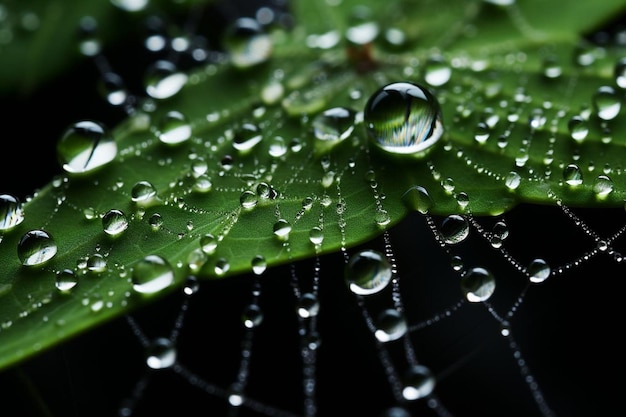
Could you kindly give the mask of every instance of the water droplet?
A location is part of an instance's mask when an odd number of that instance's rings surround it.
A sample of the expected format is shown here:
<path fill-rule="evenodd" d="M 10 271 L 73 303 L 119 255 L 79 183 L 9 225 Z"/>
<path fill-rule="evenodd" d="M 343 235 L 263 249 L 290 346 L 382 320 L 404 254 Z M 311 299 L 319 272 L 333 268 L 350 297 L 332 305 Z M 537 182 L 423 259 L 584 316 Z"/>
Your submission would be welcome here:
<path fill-rule="evenodd" d="M 475 141 L 480 144 L 484 144 L 486 142 L 490 135 L 490 129 L 488 125 L 484 122 L 479 122 L 476 127 L 475 129 L 474 136 Z"/>
<path fill-rule="evenodd" d="M 24 219 L 23 205 L 18 198 L 8 194 L 2 194 L 0 197 L 0 232 L 12 229 L 21 223 Z"/>
<path fill-rule="evenodd" d="M 617 61 L 614 67 L 614 75 L 616 84 L 619 88 L 626 89 L 626 57 L 623 57 Z"/>
<path fill-rule="evenodd" d="M 315 294 L 306 292 L 302 294 L 298 300 L 296 308 L 298 315 L 302 318 L 308 318 L 317 316 L 320 306 L 318 298 Z"/>
<path fill-rule="evenodd" d="M 150 216 L 150 217 L 148 221 L 150 225 L 153 230 L 158 230 L 162 227 L 163 223 L 163 219 L 160 213 L 155 213 Z"/>
<path fill-rule="evenodd" d="M 111 209 L 104 214 L 102 218 L 103 231 L 107 234 L 113 236 L 117 236 L 124 232 L 128 228 L 129 224 L 128 220 L 126 216 L 121 210 L 115 209 Z"/>
<path fill-rule="evenodd" d="M 99 85 L 99 89 L 102 95 L 111 106 L 123 106 L 129 99 L 127 90 L 123 80 L 120 75 L 114 72 L 108 71 L 102 75 Z"/>
<path fill-rule="evenodd" d="M 620 98 L 616 93 L 613 87 L 607 86 L 601 86 L 594 94 L 592 98 L 592 102 L 596 113 L 599 118 L 603 120 L 613 120 L 619 113 L 621 109 L 621 102 Z"/>
<path fill-rule="evenodd" d="M 161 337 L 150 342 L 147 348 L 146 355 L 146 365 L 152 369 L 162 369 L 171 367 L 176 362 L 177 354 L 177 350 L 173 342 L 166 338 Z"/>
<path fill-rule="evenodd" d="M 372 250 L 364 250 L 355 254 L 349 259 L 344 272 L 347 283 L 351 291 L 359 295 L 368 295 L 377 293 L 384 289 L 392 279 L 392 270 L 391 265 L 385 257 L 379 252 Z"/>
<path fill-rule="evenodd" d="M 320 227 L 316 226 L 312 227 L 309 233 L 309 241 L 315 245 L 321 245 L 323 241 L 324 237 L 323 231 Z"/>
<path fill-rule="evenodd" d="M 480 302 L 485 301 L 491 297 L 495 289 L 495 278 L 491 272 L 481 267 L 474 267 L 465 273 L 461 278 L 460 283 L 461 289 L 467 300 L 471 302 Z"/>
<path fill-rule="evenodd" d="M 356 112 L 350 109 L 343 107 L 335 107 L 326 110 L 315 116 L 312 122 L 313 133 L 317 140 L 316 145 L 322 152 L 327 151 L 330 146 L 334 146 L 350 136 L 354 129 Z"/>
<path fill-rule="evenodd" d="M 376 326 L 375 337 L 382 342 L 387 342 L 396 340 L 405 335 L 408 329 L 407 322 L 403 314 L 396 309 L 385 309 L 379 315 L 375 324 Z"/>
<path fill-rule="evenodd" d="M 513 190 L 517 189 L 519 186 L 521 182 L 521 175 L 515 171 L 511 171 L 506 175 L 505 180 L 505 185 L 508 189 Z"/>
<path fill-rule="evenodd" d="M 251 328 L 258 327 L 262 323 L 263 319 L 263 314 L 260 308 L 257 304 L 250 304 L 245 307 L 242 316 L 242 322 L 246 328 Z"/>
<path fill-rule="evenodd" d="M 158 60 L 150 66 L 146 72 L 145 79 L 146 93 L 151 97 L 157 99 L 166 99 L 171 97 L 178 93 L 186 83 L 188 78 L 186 74 L 180 71 L 172 62 L 164 60 Z"/>
<path fill-rule="evenodd" d="M 203 252 L 207 254 L 211 254 L 214 253 L 215 249 L 217 248 L 218 240 L 214 235 L 209 233 L 204 235 L 200 238 L 200 246 Z"/>
<path fill-rule="evenodd" d="M 186 141 L 191 137 L 192 133 L 191 126 L 184 115 L 178 111 L 172 110 L 163 115 L 159 125 L 159 140 L 163 143 L 170 145 L 175 145 Z"/>
<path fill-rule="evenodd" d="M 260 255 L 255 255 L 251 261 L 251 265 L 253 273 L 257 275 L 262 275 L 265 271 L 267 268 L 267 262 L 264 256 Z"/>
<path fill-rule="evenodd" d="M 222 276 L 227 273 L 230 268 L 230 264 L 228 260 L 227 259 L 222 257 L 222 258 L 217 259 L 215 263 L 214 270 L 215 274 L 219 276 Z"/>
<path fill-rule="evenodd" d="M 97 253 L 88 257 L 87 262 L 87 270 L 94 273 L 100 273 L 105 271 L 107 267 L 107 263 L 105 258 L 101 254 Z"/>
<path fill-rule="evenodd" d="M 583 176 L 582 171 L 578 165 L 574 164 L 568 164 L 563 171 L 563 178 L 566 183 L 571 186 L 577 186 L 583 183 Z"/>
<path fill-rule="evenodd" d="M 403 376 L 403 382 L 404 386 L 402 390 L 402 395 L 406 400 L 413 401 L 422 398 L 431 394 L 435 387 L 435 379 L 430 370 L 430 369 L 422 365 L 417 364 L 410 367 Z"/>
<path fill-rule="evenodd" d="M 551 269 L 545 260 L 541 259 L 533 259 L 530 263 L 527 269 L 528 274 L 530 282 L 535 283 L 540 283 L 546 280 L 550 275 Z"/>
<path fill-rule="evenodd" d="M 131 200 L 141 207 L 147 207 L 153 204 L 157 199 L 157 191 L 153 184 L 147 181 L 139 181 L 133 185 L 131 192 Z"/>
<path fill-rule="evenodd" d="M 190 296 L 196 294 L 200 289 L 200 283 L 198 279 L 195 275 L 190 275 L 185 279 L 185 283 L 183 287 L 183 293 L 188 296 Z"/>
<path fill-rule="evenodd" d="M 423 214 L 427 213 L 433 205 L 433 201 L 429 193 L 424 187 L 420 186 L 412 186 L 401 197 L 402 201 L 409 209 L 417 211 Z"/>
<path fill-rule="evenodd" d="M 505 240 L 508 238 L 509 233 L 509 229 L 506 223 L 502 221 L 499 221 L 494 224 L 489 239 L 490 244 L 495 248 L 500 248 Z"/>
<path fill-rule="evenodd" d="M 55 282 L 55 286 L 59 291 L 63 292 L 67 292 L 71 290 L 78 285 L 78 280 L 76 275 L 73 270 L 69 269 L 65 269 L 60 271 L 56 274 Z"/>
<path fill-rule="evenodd" d="M 143 10 L 149 4 L 150 0 L 110 0 L 113 5 L 125 11 L 130 12 L 137 12 Z"/>
<path fill-rule="evenodd" d="M 549 79 L 555 79 L 561 76 L 562 72 L 562 68 L 558 62 L 557 58 L 551 55 L 546 57 L 545 57 L 542 63 L 544 76 Z"/>
<path fill-rule="evenodd" d="M 250 190 L 245 190 L 241 193 L 240 198 L 240 203 L 242 207 L 246 209 L 250 209 L 256 206 L 258 202 L 257 194 L 254 192 Z"/>
<path fill-rule="evenodd" d="M 262 136 L 260 128 L 256 125 L 251 123 L 244 123 L 239 127 L 235 133 L 233 140 L 233 147 L 239 151 L 244 152 L 248 151 L 251 149 L 262 140 Z"/>
<path fill-rule="evenodd" d="M 274 136 L 276 137 L 271 138 L 269 144 L 269 149 L 268 151 L 270 156 L 278 158 L 286 154 L 288 148 L 286 143 L 283 137 L 279 136 Z"/>
<path fill-rule="evenodd" d="M 432 86 L 437 87 L 441 86 L 445 84 L 450 80 L 452 72 L 451 68 L 444 58 L 439 56 L 435 56 L 428 58 L 425 64 L 425 71 L 424 78 L 427 83 Z"/>
<path fill-rule="evenodd" d="M 26 266 L 34 266 L 43 264 L 55 256 L 57 252 L 57 246 L 52 236 L 47 232 L 43 230 L 31 230 L 22 236 L 18 243 L 17 250 L 18 256 L 22 264 Z"/>
<path fill-rule="evenodd" d="M 267 61 L 270 58 L 272 50 L 272 43 L 270 37 L 263 29 L 257 20 L 247 17 L 243 17 L 234 21 L 225 31 L 223 42 L 226 49 L 229 53 L 232 64 L 237 68 L 243 69 L 252 67 Z"/>
<path fill-rule="evenodd" d="M 160 256 L 156 255 L 148 255 L 133 266 L 132 271 L 132 278 L 133 290 L 138 293 L 145 294 L 154 294 L 170 286 L 174 281 L 174 273 L 172 268 L 168 261 Z"/>
<path fill-rule="evenodd" d="M 78 122 L 67 128 L 58 142 L 56 147 L 58 159 L 65 171 L 71 174 L 84 174 L 89 173 L 111 162 L 117 156 L 117 147 L 116 143 L 104 125 L 95 121 L 85 120 Z"/>
<path fill-rule="evenodd" d="M 416 84 L 405 82 L 397 82 L 382 87 L 370 97 L 365 107 L 364 120 L 369 135 L 376 145 L 385 151 L 395 154 L 408 154 L 421 156 L 435 144 L 443 134 L 442 115 L 438 101 L 427 89 Z"/>
<path fill-rule="evenodd" d="M 288 239 L 289 233 L 291 232 L 292 228 L 291 224 L 286 220 L 284 219 L 280 219 L 274 224 L 273 229 L 273 231 L 274 235 L 283 240 Z"/>
<path fill-rule="evenodd" d="M 594 180 L 593 189 L 594 193 L 600 198 L 604 198 L 613 191 L 614 187 L 613 181 L 609 177 L 605 175 L 600 175 Z"/>
<path fill-rule="evenodd" d="M 468 220 L 462 215 L 453 214 L 446 217 L 441 223 L 440 232 L 444 240 L 448 244 L 457 244 L 465 240 L 469 236 L 470 229 Z"/>

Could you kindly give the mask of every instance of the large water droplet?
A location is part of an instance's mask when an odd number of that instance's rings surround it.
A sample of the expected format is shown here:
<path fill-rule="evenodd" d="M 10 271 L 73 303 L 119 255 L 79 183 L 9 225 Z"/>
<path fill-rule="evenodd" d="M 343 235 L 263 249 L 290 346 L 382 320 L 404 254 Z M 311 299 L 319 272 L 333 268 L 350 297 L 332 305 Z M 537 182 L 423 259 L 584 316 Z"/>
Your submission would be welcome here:
<path fill-rule="evenodd" d="M 111 162 L 117 156 L 117 147 L 116 143 L 104 125 L 95 121 L 85 120 L 76 123 L 69 127 L 64 133 L 58 142 L 56 148 L 59 161 L 66 172 L 73 174 L 85 174 L 93 171 Z"/>
<path fill-rule="evenodd" d="M 364 119 L 369 136 L 377 146 L 386 151 L 395 154 L 409 154 L 417 156 L 421 156 L 437 142 L 443 134 L 442 115 L 438 101 L 426 88 L 409 82 L 397 82 L 385 86 L 376 91 L 369 99 L 365 106 Z"/>
<path fill-rule="evenodd" d="M 160 131 L 159 138 L 162 143 L 174 145 L 187 141 L 191 137 L 192 133 L 191 126 L 184 115 L 177 111 L 169 111 L 162 117 L 160 124 Z"/>
<path fill-rule="evenodd" d="M 12 229 L 21 223 L 24 219 L 23 205 L 18 198 L 8 194 L 2 194 L 0 197 L 0 232 Z"/>
<path fill-rule="evenodd" d="M 577 186 L 583 183 L 583 175 L 582 171 L 578 165 L 574 164 L 568 164 L 563 171 L 563 178 L 566 183 L 571 186 Z"/>
<path fill-rule="evenodd" d="M 28 266 L 34 266 L 43 264 L 55 256 L 57 252 L 57 246 L 54 240 L 50 234 L 43 230 L 31 230 L 23 235 L 18 243 L 17 250 L 18 257 L 23 265 Z"/>
<path fill-rule="evenodd" d="M 226 49 L 229 52 L 232 65 L 238 68 L 248 68 L 262 63 L 267 61 L 271 55 L 272 49 L 272 43 L 270 38 L 256 19 L 244 17 L 236 20 L 232 25 L 227 28 L 223 41 Z"/>
<path fill-rule="evenodd" d="M 174 272 L 169 262 L 160 256 L 156 255 L 148 255 L 133 266 L 132 271 L 132 278 L 133 290 L 142 294 L 154 294 L 166 288 L 172 284 L 174 280 Z"/>
<path fill-rule="evenodd" d="M 67 292 L 71 290 L 78 285 L 78 280 L 76 275 L 73 270 L 69 269 L 65 269 L 58 272 L 55 279 L 55 286 L 59 291 L 63 292 Z"/>
<path fill-rule="evenodd" d="M 351 291 L 359 295 L 368 295 L 377 293 L 384 289 L 392 279 L 392 270 L 391 265 L 385 257 L 379 252 L 372 250 L 364 250 L 357 253 L 350 258 L 346 266 L 344 274 L 348 285 Z"/>
<path fill-rule="evenodd" d="M 480 302 L 485 301 L 491 297 L 495 289 L 495 278 L 491 272 L 481 267 L 474 267 L 465 273 L 462 277 L 460 283 L 461 289 L 467 300 L 471 302 Z"/>

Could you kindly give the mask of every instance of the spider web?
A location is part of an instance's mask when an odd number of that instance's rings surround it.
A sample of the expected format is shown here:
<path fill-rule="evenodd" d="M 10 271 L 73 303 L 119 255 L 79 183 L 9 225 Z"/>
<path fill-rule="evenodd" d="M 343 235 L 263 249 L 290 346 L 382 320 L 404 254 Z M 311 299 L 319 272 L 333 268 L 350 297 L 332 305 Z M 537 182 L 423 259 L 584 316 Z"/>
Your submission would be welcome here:
<path fill-rule="evenodd" d="M 338 414 L 384 416 L 432 415 L 583 416 L 619 408 L 617 389 L 604 376 L 610 370 L 620 370 L 614 327 L 621 315 L 617 282 L 623 262 L 619 247 L 624 232 L 623 209 L 572 209 L 559 205 L 552 207 L 523 205 L 498 218 L 475 218 L 468 214 L 469 237 L 456 244 L 443 243 L 439 230 L 445 217 L 415 213 L 374 241 L 336 253 L 224 281 L 201 282 L 193 292 L 190 286 L 156 304 L 83 337 L 50 354 L 43 373 L 37 360 L 28 365 L 36 373 L 64 375 L 69 384 L 49 388 L 44 396 L 49 404 L 70 402 L 76 414 L 134 416 L 171 412 L 181 415 L 276 416 L 306 416 Z M 383 252 L 395 271 L 391 285 L 379 294 L 361 297 L 348 291 L 342 271 L 351 256 L 363 248 Z M 470 266 L 486 267 L 496 278 L 496 291 L 486 302 L 469 303 L 458 286 L 461 277 Z M 415 364 L 425 365 L 434 375 L 435 387 L 431 393 L 414 401 L 403 398 L 404 372 Z M 390 307 L 403 312 L 408 328 L 403 338 L 381 343 L 375 336 L 377 314 Z M 176 362 L 162 370 L 146 366 L 146 349 L 160 336 L 176 344 Z M 526 266 L 535 258 L 545 259 L 552 271 L 542 283 L 529 282 Z M 303 294 L 315 294 L 319 301 L 319 315 L 306 318 L 296 314 Z M 492 230 L 497 221 L 505 221 L 509 234 L 498 248 L 492 244 Z M 262 314 L 262 323 L 249 329 L 241 317 L 253 304 Z M 374 191 L 373 199 L 384 205 Z"/>

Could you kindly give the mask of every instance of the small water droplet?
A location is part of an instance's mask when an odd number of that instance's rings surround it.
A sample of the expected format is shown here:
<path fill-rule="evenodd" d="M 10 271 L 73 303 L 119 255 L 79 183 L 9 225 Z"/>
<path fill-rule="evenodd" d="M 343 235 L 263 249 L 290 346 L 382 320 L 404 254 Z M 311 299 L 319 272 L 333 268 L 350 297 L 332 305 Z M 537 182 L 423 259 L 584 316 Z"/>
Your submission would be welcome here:
<path fill-rule="evenodd" d="M 324 237 L 323 231 L 320 227 L 316 226 L 312 227 L 309 233 L 309 241 L 315 245 L 321 245 L 323 241 Z"/>
<path fill-rule="evenodd" d="M 608 176 L 604 175 L 600 175 L 594 180 L 593 189 L 594 193 L 600 198 L 604 198 L 605 197 L 612 192 L 614 188 L 614 184 L 612 180 Z"/>
<path fill-rule="evenodd" d="M 343 107 L 335 107 L 326 110 L 315 116 L 312 122 L 312 127 L 315 138 L 317 139 L 316 146 L 323 151 L 327 151 L 329 147 L 334 146 L 350 136 L 354 129 L 355 123 L 356 112 L 350 109 Z"/>
<path fill-rule="evenodd" d="M 420 186 L 412 186 L 401 197 L 402 201 L 409 209 L 417 211 L 423 214 L 427 213 L 433 205 L 433 201 L 429 193 L 424 187 Z"/>
<path fill-rule="evenodd" d="M 18 198 L 8 194 L 2 194 L 0 197 L 0 232 L 12 229 L 21 223 L 24 219 L 23 205 Z"/>
<path fill-rule="evenodd" d="M 273 227 L 273 231 L 274 235 L 278 237 L 280 239 L 284 240 L 288 239 L 290 233 L 292 229 L 291 225 L 287 220 L 283 219 L 279 219 L 278 221 L 274 223 Z"/>
<path fill-rule="evenodd" d="M 508 238 L 509 233 L 509 229 L 506 223 L 502 221 L 499 221 L 494 224 L 489 239 L 490 244 L 495 248 L 500 248 L 505 240 Z"/>
<path fill-rule="evenodd" d="M 491 272 L 484 268 L 480 267 L 474 267 L 465 273 L 461 278 L 460 283 L 461 289 L 467 300 L 471 302 L 480 302 L 485 301 L 491 297 L 495 289 L 495 278 Z"/>
<path fill-rule="evenodd" d="M 244 69 L 252 67 L 265 62 L 270 58 L 273 46 L 270 38 L 258 21 L 252 18 L 247 17 L 243 17 L 236 20 L 226 29 L 223 40 L 224 46 L 228 52 L 233 66 L 237 68 Z"/>
<path fill-rule="evenodd" d="M 178 93 L 186 83 L 188 78 L 186 74 L 178 70 L 175 64 L 166 60 L 158 60 L 151 65 L 146 72 L 145 79 L 146 93 L 151 97 L 157 99 L 166 99 L 171 97 Z"/>
<path fill-rule="evenodd" d="M 102 78 L 99 84 L 99 89 L 102 95 L 110 105 L 114 106 L 121 106 L 127 103 L 129 97 L 127 89 L 121 76 L 115 72 L 109 71 L 103 74 L 101 78 Z"/>
<path fill-rule="evenodd" d="M 105 271 L 107 267 L 107 263 L 105 258 L 101 254 L 97 253 L 88 257 L 87 262 L 87 270 L 94 273 L 100 273 Z"/>
<path fill-rule="evenodd" d="M 56 274 L 55 282 L 55 286 L 59 291 L 63 292 L 67 292 L 71 290 L 78 285 L 78 280 L 76 275 L 73 270 L 69 269 L 65 269 L 60 271 Z"/>
<path fill-rule="evenodd" d="M 258 202 L 258 198 L 256 193 L 250 190 L 245 190 L 241 193 L 240 198 L 240 202 L 241 206 L 245 209 L 250 209 L 256 206 Z"/>
<path fill-rule="evenodd" d="M 377 318 L 375 325 L 376 325 L 375 337 L 382 342 L 387 342 L 396 340 L 405 335 L 408 329 L 407 321 L 403 314 L 396 309 L 384 309 Z"/>
<path fill-rule="evenodd" d="M 209 233 L 204 235 L 200 238 L 200 246 L 203 252 L 207 254 L 211 254 L 214 253 L 215 249 L 217 248 L 218 240 L 214 235 Z"/>
<path fill-rule="evenodd" d="M 508 189 L 513 190 L 517 189 L 519 186 L 521 182 L 521 176 L 518 172 L 514 171 L 511 171 L 506 175 L 505 180 L 505 185 Z"/>
<path fill-rule="evenodd" d="M 377 293 L 384 289 L 389 283 L 392 277 L 392 270 L 391 265 L 385 257 L 380 253 L 374 250 L 364 250 L 355 254 L 349 259 L 344 272 L 345 279 L 351 291 L 359 295 L 368 295 Z"/>
<path fill-rule="evenodd" d="M 163 219 L 160 213 L 155 213 L 153 214 L 152 214 L 148 220 L 148 221 L 150 225 L 153 230 L 158 230 L 162 227 L 163 223 Z"/>
<path fill-rule="evenodd" d="M 301 295 L 297 302 L 296 310 L 298 314 L 301 318 L 309 318 L 317 316 L 320 306 L 318 298 L 315 294 L 308 292 Z"/>
<path fill-rule="evenodd" d="M 533 259 L 530 263 L 527 269 L 528 274 L 530 282 L 535 283 L 540 283 L 546 280 L 550 275 L 551 269 L 545 260 L 541 259 Z"/>
<path fill-rule="evenodd" d="M 253 328 L 258 327 L 262 323 L 263 319 L 263 314 L 260 308 L 257 304 L 250 304 L 245 307 L 242 316 L 242 322 L 246 328 Z"/>
<path fill-rule="evenodd" d="M 435 144 L 441 137 L 443 133 L 442 116 L 438 101 L 426 88 L 409 82 L 396 82 L 385 86 L 376 91 L 369 99 L 365 106 L 364 119 L 369 136 L 377 146 L 386 151 L 395 154 L 409 154 L 417 156 L 421 156 Z"/>
<path fill-rule="evenodd" d="M 56 145 L 57 156 L 64 170 L 71 174 L 86 174 L 104 166 L 114 160 L 117 154 L 117 147 L 116 143 L 106 127 L 102 124 L 98 122 L 88 120 L 84 120 L 76 123 L 67 128 Z"/>
<path fill-rule="evenodd" d="M 251 265 L 253 273 L 257 275 L 262 275 L 265 271 L 267 268 L 267 262 L 264 256 L 260 255 L 255 255 L 251 261 Z"/>
<path fill-rule="evenodd" d="M 457 244 L 465 240 L 469 235 L 470 229 L 468 219 L 461 215 L 454 214 L 446 217 L 441 223 L 440 230 L 441 235 L 447 244 Z"/>
<path fill-rule="evenodd" d="M 128 220 L 126 216 L 121 210 L 117 209 L 111 209 L 104 214 L 102 218 L 103 231 L 107 234 L 111 236 L 117 236 L 124 232 L 128 228 L 129 224 Z"/>
<path fill-rule="evenodd" d="M 550 56 L 545 57 L 542 63 L 543 71 L 544 76 L 549 79 L 555 79 L 561 76 L 562 72 L 562 68 L 555 56 L 550 55 Z"/>
<path fill-rule="evenodd" d="M 177 350 L 173 342 L 169 339 L 161 337 L 151 341 L 147 347 L 146 356 L 146 363 L 149 368 L 154 369 L 162 369 L 171 367 L 176 362 L 177 354 Z"/>
<path fill-rule="evenodd" d="M 613 87 L 607 86 L 601 86 L 594 94 L 592 98 L 592 102 L 596 113 L 599 118 L 603 120 L 613 120 L 619 113 L 621 109 L 621 102 L 620 98 L 616 93 Z"/>
<path fill-rule="evenodd" d="M 402 395 L 406 400 L 413 401 L 427 396 L 431 394 L 435 387 L 436 381 L 429 368 L 419 364 L 417 364 L 410 367 L 405 373 L 403 377 L 403 384 Z"/>
<path fill-rule="evenodd" d="M 132 271 L 132 287 L 135 292 L 143 294 L 154 294 L 163 290 L 171 285 L 174 281 L 174 274 L 173 269 L 167 260 L 158 255 L 148 255 L 133 266 Z"/>
<path fill-rule="evenodd" d="M 227 273 L 230 268 L 230 264 L 228 260 L 228 259 L 222 257 L 216 260 L 214 268 L 214 271 L 217 276 L 222 276 Z"/>
<path fill-rule="evenodd" d="M 190 296 L 196 294 L 200 289 L 200 282 L 196 276 L 194 275 L 190 275 L 185 279 L 185 283 L 183 287 L 183 293 L 188 296 Z"/>
<path fill-rule="evenodd" d="M 577 186 L 583 184 L 583 174 L 581 169 L 578 165 L 574 164 L 568 164 L 563 171 L 563 178 L 566 183 L 571 186 Z"/>
<path fill-rule="evenodd" d="M 18 243 L 17 250 L 18 256 L 22 264 L 26 266 L 35 266 L 43 264 L 55 256 L 57 252 L 57 246 L 52 236 L 47 232 L 43 230 L 31 230 L 22 236 Z"/>
<path fill-rule="evenodd" d="M 241 152 L 245 152 L 251 149 L 262 140 L 262 136 L 260 128 L 256 125 L 252 123 L 244 123 L 237 129 L 234 135 L 233 140 L 233 147 Z"/>
<path fill-rule="evenodd" d="M 150 0 L 110 0 L 113 5 L 125 11 L 130 12 L 137 12 L 142 10 L 146 8 L 146 7 L 150 2 Z"/>
<path fill-rule="evenodd" d="M 432 86 L 437 87 L 442 86 L 448 82 L 451 78 L 452 70 L 450 66 L 443 57 L 439 56 L 433 56 L 428 58 L 425 64 L 425 71 L 424 78 L 427 83 Z"/>
<path fill-rule="evenodd" d="M 153 184 L 148 181 L 139 181 L 132 186 L 131 193 L 131 200 L 141 207 L 147 207 L 153 204 L 157 199 L 157 191 Z"/>
<path fill-rule="evenodd" d="M 159 125 L 159 140 L 163 143 L 170 145 L 175 145 L 186 141 L 192 136 L 192 131 L 191 126 L 184 115 L 178 111 L 172 110 L 163 115 Z"/>

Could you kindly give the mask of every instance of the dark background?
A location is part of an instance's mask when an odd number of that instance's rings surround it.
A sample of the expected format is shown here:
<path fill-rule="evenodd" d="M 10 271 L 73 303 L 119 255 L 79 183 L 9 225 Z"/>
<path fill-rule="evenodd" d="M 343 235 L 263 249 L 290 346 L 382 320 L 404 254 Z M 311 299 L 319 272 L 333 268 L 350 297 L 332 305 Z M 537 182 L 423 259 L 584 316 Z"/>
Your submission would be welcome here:
<path fill-rule="evenodd" d="M 531 373 L 555 415 L 571 417 L 623 414 L 621 375 L 625 372 L 620 340 L 623 266 L 602 255 L 529 291 L 511 323 L 514 336 Z M 123 317 L 92 330 L 0 374 L 0 396 L 6 416 L 117 416 L 120 405 L 132 395 L 137 383 L 147 374 L 149 381 L 136 406 L 136 416 L 161 415 L 191 416 L 230 415 L 224 398 L 203 393 L 169 371 L 148 371 L 143 361 L 143 350 Z M 435 394 L 454 416 L 541 416 L 506 339 L 500 336 L 498 324 L 481 305 L 467 305 L 435 325 L 410 333 L 419 362 L 429 366 L 438 379 Z M 94 62 L 88 61 L 60 76 L 30 97 L 2 97 L 5 143 L 11 143 L 10 157 L 1 166 L 2 192 L 24 198 L 61 171 L 55 159 L 55 143 L 70 122 L 89 117 L 112 125 L 126 117 L 122 109 L 109 107 L 94 91 L 100 76 Z M 319 329 L 323 341 L 318 351 L 317 384 L 319 415 L 380 416 L 382 411 L 394 403 L 370 333 L 341 275 L 344 259 L 338 254 L 322 258 Z M 252 275 L 205 283 L 193 298 L 178 343 L 180 362 L 206 380 L 224 389 L 234 380 L 238 367 L 242 330 L 240 313 L 248 301 Z M 266 317 L 254 341 L 249 395 L 273 407 L 302 414 L 301 370 L 290 266 L 274 268 L 262 276 L 263 294 L 260 302 Z M 391 230 L 391 239 L 398 263 L 409 324 L 419 323 L 455 305 L 461 298 L 456 275 L 451 271 L 448 258 L 435 242 L 421 215 L 416 214 Z M 506 246 L 522 263 L 544 253 L 555 266 L 576 258 L 594 244 L 555 207 L 521 205 L 505 216 L 512 232 Z M 498 280 L 498 295 L 492 302 L 501 314 L 513 303 L 523 287 L 521 276 L 475 237 L 459 248 L 470 264 L 488 262 Z M 156 58 L 131 41 L 104 52 L 126 81 L 130 90 L 140 94 L 142 74 L 137 71 Z M 133 315 L 149 337 L 168 335 L 184 296 L 175 294 Z M 220 50 L 219 36 L 226 23 L 240 15 L 250 15 L 251 2 L 231 2 L 229 7 L 210 9 L 201 22 L 212 48 Z M 610 235 L 624 224 L 624 209 L 590 210 L 576 211 L 602 235 Z M 302 261 L 294 269 L 305 281 L 311 277 L 314 261 Z M 404 366 L 401 343 L 387 345 L 397 367 Z M 407 406 L 416 415 L 434 415 L 421 401 Z M 367 304 L 374 312 L 386 304 L 377 298 Z M 382 247 L 378 240 L 362 247 Z M 282 11 L 289 5 L 272 2 Z M 623 239 L 617 240 L 616 249 L 623 247 Z M 250 415 L 244 407 L 238 416 Z"/>

